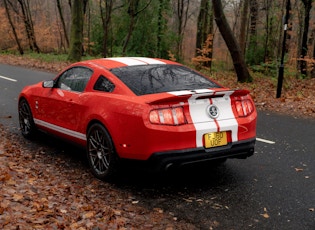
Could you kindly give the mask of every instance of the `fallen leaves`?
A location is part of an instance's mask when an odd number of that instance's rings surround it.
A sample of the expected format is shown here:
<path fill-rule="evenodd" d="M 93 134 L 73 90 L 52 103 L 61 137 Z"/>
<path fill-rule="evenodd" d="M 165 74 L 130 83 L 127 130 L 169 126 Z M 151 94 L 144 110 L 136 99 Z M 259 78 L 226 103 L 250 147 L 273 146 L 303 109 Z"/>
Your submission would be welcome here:
<path fill-rule="evenodd" d="M 48 63 L 44 61 L 25 56 L 20 56 L 12 55 L 8 54 L 10 55 L 0 55 L 0 62 L 6 64 L 21 66 L 34 69 L 40 69 L 45 70 L 51 72 L 58 72 L 65 68 L 65 67 L 71 63 L 68 62 L 64 62 L 66 61 L 60 62 L 54 62 Z"/>
<path fill-rule="evenodd" d="M 306 171 L 304 172 L 308 172 L 307 171 L 307 170 L 306 166 L 307 168 L 307 165 L 306 164 L 302 164 L 302 165 L 304 168 L 300 167 L 296 167 L 294 168 L 296 172 L 301 173 L 306 169 Z M 310 176 L 309 175 L 305 175 L 306 174 L 304 173 L 304 177 L 306 179 L 310 179 Z"/>
<path fill-rule="evenodd" d="M 267 219 L 270 218 L 270 217 L 267 211 L 267 208 L 264 208 L 264 213 L 263 214 L 259 214 L 262 216 Z"/>
<path fill-rule="evenodd" d="M 2 215 L 3 214 L 5 209 L 4 208 L 0 206 L 0 215 Z"/>
<path fill-rule="evenodd" d="M 89 219 L 95 216 L 95 215 L 94 211 L 90 211 L 82 215 L 82 218 L 85 219 Z"/>
<path fill-rule="evenodd" d="M 4 182 L 10 180 L 11 178 L 11 176 L 8 171 L 2 171 L 1 169 L 0 174 L 0 182 Z"/>
<path fill-rule="evenodd" d="M 296 172 L 302 172 L 304 170 L 301 168 L 295 168 Z"/>
<path fill-rule="evenodd" d="M 0 147 L 1 151 L 0 158 L 0 229 L 136 229 L 145 228 L 150 229 L 154 228 L 167 229 L 187 229 L 191 225 L 177 220 L 173 214 L 166 213 L 161 209 L 148 210 L 140 206 L 141 200 L 126 192 L 116 189 L 111 185 L 94 178 L 83 164 L 73 163 L 72 159 L 65 160 L 65 156 L 61 157 L 57 154 L 38 147 L 28 148 L 22 146 L 24 139 L 17 139 L 4 132 L 0 124 Z"/>

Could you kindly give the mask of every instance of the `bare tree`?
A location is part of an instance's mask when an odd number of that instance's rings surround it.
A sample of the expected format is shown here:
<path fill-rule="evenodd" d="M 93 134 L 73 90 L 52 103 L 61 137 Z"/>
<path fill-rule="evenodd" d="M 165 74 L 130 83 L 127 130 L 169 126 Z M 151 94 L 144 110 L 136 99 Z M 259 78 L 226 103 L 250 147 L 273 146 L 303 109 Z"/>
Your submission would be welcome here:
<path fill-rule="evenodd" d="M 308 34 L 310 18 L 310 12 L 312 8 L 312 4 L 313 0 L 300 0 L 303 2 L 304 8 L 304 23 L 302 39 L 301 56 L 300 67 L 299 65 L 301 74 L 306 76 L 307 74 L 307 63 L 304 59 L 307 55 L 308 50 L 308 46 L 307 42 L 308 38 Z"/>
<path fill-rule="evenodd" d="M 20 5 L 22 11 L 22 15 L 24 22 L 25 27 L 27 36 L 28 37 L 30 49 L 35 51 L 39 54 L 40 50 L 37 44 L 35 34 L 31 13 L 29 5 L 29 0 L 17 0 Z"/>
<path fill-rule="evenodd" d="M 162 51 L 162 42 L 165 31 L 166 24 L 166 20 L 164 18 L 165 9 L 167 8 L 166 4 L 168 3 L 168 0 L 159 0 L 158 13 L 158 17 L 157 40 L 157 57 L 161 57 L 163 56 Z"/>
<path fill-rule="evenodd" d="M 236 41 L 236 40 L 230 27 L 225 16 L 222 8 L 222 4 L 221 0 L 212 0 L 213 3 L 215 19 L 217 25 L 224 40 L 228 48 L 232 58 L 235 71 L 236 71 L 238 81 L 241 82 L 248 82 L 252 81 L 252 79 L 246 66 L 244 59 L 244 55 L 243 55 L 239 45 Z"/>
<path fill-rule="evenodd" d="M 175 12 L 177 20 L 177 34 L 178 38 L 176 42 L 176 55 L 181 58 L 182 56 L 182 45 L 184 33 L 187 23 L 189 15 L 188 14 L 189 7 L 190 3 L 190 0 L 177 0 L 176 3 Z"/>
<path fill-rule="evenodd" d="M 313 60 L 312 64 L 311 77 L 314 78 L 315 78 L 315 38 L 313 38 L 313 49 L 312 62 Z"/>
<path fill-rule="evenodd" d="M 256 62 L 260 60 L 254 57 L 257 57 L 257 30 L 258 12 L 258 8 L 259 4 L 258 4 L 257 0 L 250 0 L 250 19 L 249 38 L 249 43 L 247 51 L 247 61 L 251 64 L 259 64 Z"/>
<path fill-rule="evenodd" d="M 249 0 L 244 0 L 240 3 L 242 3 L 241 17 L 240 30 L 239 40 L 241 51 L 242 49 L 243 54 L 245 54 L 246 46 L 246 39 L 247 25 L 248 21 L 249 5 Z"/>
<path fill-rule="evenodd" d="M 24 52 L 19 40 L 15 27 L 12 20 L 8 6 L 7 0 L 4 0 L 4 4 L 8 20 L 12 29 L 14 36 L 16 42 L 18 46 L 19 53 L 22 55 L 24 54 Z"/>
<path fill-rule="evenodd" d="M 103 27 L 104 38 L 103 39 L 103 57 L 107 57 L 108 43 L 109 28 L 111 20 L 111 16 L 113 8 L 113 0 L 100 0 L 99 5 L 101 12 L 101 16 Z"/>
<path fill-rule="evenodd" d="M 127 47 L 129 43 L 131 37 L 134 30 L 135 24 L 136 24 L 137 16 L 143 11 L 151 4 L 152 0 L 148 0 L 147 4 L 142 8 L 140 9 L 139 10 L 140 0 L 128 0 L 128 7 L 129 23 L 129 27 L 128 31 L 127 36 L 123 45 L 123 55 L 125 55 Z"/>
<path fill-rule="evenodd" d="M 57 5 L 58 11 L 60 18 L 64 35 L 66 42 L 67 47 L 69 47 L 69 40 L 67 30 L 65 23 L 65 22 L 63 14 L 61 5 L 60 0 L 55 0 L 57 1 Z"/>
<path fill-rule="evenodd" d="M 313 28 L 312 32 L 312 36 L 311 36 L 313 45 L 313 49 L 312 53 L 313 51 L 312 58 L 312 62 L 311 77 L 314 78 L 315 78 L 315 28 Z"/>
<path fill-rule="evenodd" d="M 268 56 L 269 56 L 268 51 L 268 44 L 270 33 L 270 11 L 269 11 L 271 4 L 271 0 L 267 0 L 265 1 L 265 5 L 264 7 L 266 12 L 265 17 L 265 29 L 266 33 L 264 47 L 264 62 L 267 62 Z"/>

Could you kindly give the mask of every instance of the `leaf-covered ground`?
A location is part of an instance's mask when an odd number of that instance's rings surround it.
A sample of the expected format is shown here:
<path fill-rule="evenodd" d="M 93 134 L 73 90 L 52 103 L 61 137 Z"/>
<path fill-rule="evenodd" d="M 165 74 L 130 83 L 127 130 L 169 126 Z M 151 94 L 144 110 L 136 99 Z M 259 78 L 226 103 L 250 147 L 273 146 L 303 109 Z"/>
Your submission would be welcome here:
<path fill-rule="evenodd" d="M 310 117 L 315 118 L 315 78 L 311 79 L 297 79 L 293 77 L 289 77 L 285 76 L 284 78 L 282 94 L 281 98 L 276 99 L 276 95 L 277 79 L 264 77 L 260 74 L 252 74 L 255 80 L 251 83 L 237 83 L 235 74 L 232 72 L 218 72 L 211 75 L 211 77 L 223 85 L 233 89 L 240 88 L 244 88 L 249 89 L 258 109 L 261 110 L 267 110 L 280 113 L 287 114 L 299 117 Z M 39 69 L 55 73 L 59 72 L 70 63 L 65 62 L 52 62 L 48 63 L 43 61 L 26 57 L 11 55 L 0 55 L 0 63 L 23 66 L 30 68 Z"/>
<path fill-rule="evenodd" d="M 130 193 L 120 189 L 111 184 L 95 179 L 89 171 L 86 165 L 70 155 L 60 152 L 51 152 L 50 148 L 40 147 L 35 143 L 26 141 L 21 137 L 8 134 L 0 124 L 0 229 L 21 229 L 25 230 L 38 229 L 91 229 L 95 230 L 112 229 L 195 229 L 192 225 L 180 221 L 171 213 L 167 213 L 162 209 L 158 207 L 149 210 L 141 206 L 142 201 L 137 199 Z"/>

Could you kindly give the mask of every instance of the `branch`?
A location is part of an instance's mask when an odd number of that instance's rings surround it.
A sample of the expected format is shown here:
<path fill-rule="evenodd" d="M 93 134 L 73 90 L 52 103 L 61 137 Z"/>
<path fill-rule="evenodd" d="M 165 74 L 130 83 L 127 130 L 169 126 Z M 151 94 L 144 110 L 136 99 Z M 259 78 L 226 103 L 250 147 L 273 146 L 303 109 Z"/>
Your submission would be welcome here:
<path fill-rule="evenodd" d="M 151 4 L 152 0 L 151 0 L 146 4 L 148 5 L 144 6 L 144 8 L 135 13 L 134 16 L 136 16 L 143 11 Z"/>

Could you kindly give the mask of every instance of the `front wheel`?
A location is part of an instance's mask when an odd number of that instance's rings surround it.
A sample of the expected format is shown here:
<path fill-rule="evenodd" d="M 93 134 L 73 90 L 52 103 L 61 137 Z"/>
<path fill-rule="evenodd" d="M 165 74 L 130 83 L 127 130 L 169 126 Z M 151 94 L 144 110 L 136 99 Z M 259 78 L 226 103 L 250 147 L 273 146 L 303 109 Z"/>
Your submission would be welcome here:
<path fill-rule="evenodd" d="M 108 132 L 103 125 L 99 124 L 100 123 L 95 123 L 89 128 L 87 136 L 87 154 L 89 163 L 91 170 L 95 177 L 102 180 L 107 180 L 112 178 L 117 171 L 118 163 L 118 157 L 115 152 L 113 143 L 110 136 Z"/>
<path fill-rule="evenodd" d="M 19 101 L 18 109 L 19 115 L 19 122 L 21 131 L 23 136 L 30 139 L 31 138 L 35 136 L 36 130 L 36 129 L 32 113 L 29 105 L 27 101 L 24 98 Z"/>

